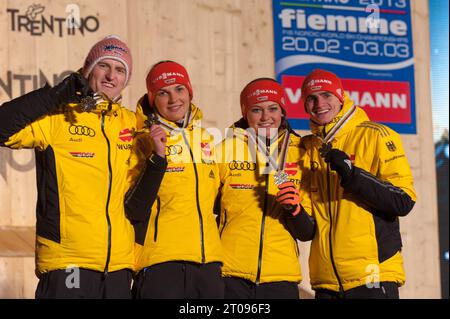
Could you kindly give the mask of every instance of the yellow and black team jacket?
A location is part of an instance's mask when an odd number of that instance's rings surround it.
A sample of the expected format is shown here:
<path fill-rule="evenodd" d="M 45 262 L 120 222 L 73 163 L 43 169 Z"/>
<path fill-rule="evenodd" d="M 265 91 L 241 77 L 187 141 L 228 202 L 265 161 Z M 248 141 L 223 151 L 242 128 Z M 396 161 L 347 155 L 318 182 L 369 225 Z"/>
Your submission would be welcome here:
<path fill-rule="evenodd" d="M 219 187 L 219 178 L 213 137 L 204 129 L 200 127 L 202 115 L 200 109 L 192 104 L 187 116 L 184 127 L 179 127 L 176 123 L 170 122 L 158 116 L 159 125 L 167 131 L 167 140 L 166 149 L 167 167 L 154 204 L 147 213 L 145 219 L 135 224 L 136 240 L 136 259 L 137 271 L 155 264 L 171 261 L 189 261 L 203 264 L 213 262 L 222 262 L 222 254 L 220 240 L 213 212 L 214 203 Z M 151 151 L 150 143 L 136 139 L 136 145 L 140 150 L 135 152 L 141 156 L 137 160 L 138 164 L 132 172 L 132 180 L 136 180 L 140 170 L 139 164 Z M 145 120 L 156 115 L 150 106 L 146 94 L 138 103 L 137 114 L 143 114 Z M 132 218 L 136 211 L 132 210 L 126 213 Z"/>
<path fill-rule="evenodd" d="M 248 123 L 242 118 L 231 127 L 233 134 L 222 141 L 217 148 L 219 164 L 221 185 L 220 206 L 220 223 L 219 228 L 224 254 L 223 276 L 243 278 L 257 284 L 282 281 L 300 282 L 302 278 L 299 260 L 299 253 L 296 240 L 290 232 L 293 228 L 288 220 L 293 219 L 276 201 L 276 195 L 279 190 L 274 182 L 274 171 L 266 166 L 268 162 L 267 157 L 263 155 L 269 151 L 278 166 L 283 156 L 283 144 L 285 137 L 289 134 L 289 143 L 287 147 L 285 162 L 285 172 L 289 175 L 289 179 L 299 187 L 301 180 L 301 170 L 299 166 L 300 154 L 300 137 L 291 130 L 283 129 L 272 142 L 263 142 L 268 145 L 257 148 L 253 139 L 249 139 Z"/>
<path fill-rule="evenodd" d="M 0 144 L 13 149 L 26 148 L 35 148 L 38 193 L 36 235 L 36 274 L 73 266 L 104 272 L 111 272 L 127 268 L 134 269 L 134 234 L 132 225 L 125 216 L 123 201 L 128 186 L 126 180 L 134 129 L 136 129 L 136 115 L 118 103 L 101 102 L 93 112 L 83 112 L 78 104 L 68 104 L 48 113 L 51 102 L 41 97 L 46 95 L 45 88 L 31 93 L 21 100 L 8 102 L 0 108 L 2 127 L 0 131 Z"/>
<path fill-rule="evenodd" d="M 346 291 L 355 287 L 381 281 L 391 281 L 402 285 L 405 281 L 401 251 L 402 245 L 398 217 L 408 214 L 416 200 L 412 174 L 398 134 L 386 126 L 369 121 L 365 112 L 357 106 L 346 96 L 342 110 L 331 123 L 325 126 L 318 126 L 311 122 L 312 135 L 302 137 L 302 145 L 308 151 L 304 163 L 309 173 L 304 175 L 304 189 L 310 193 L 311 205 L 303 201 L 303 205 L 308 212 L 312 212 L 317 224 L 317 231 L 312 242 L 309 263 L 312 289 L 326 289 L 336 291 Z M 343 151 L 349 156 L 353 166 L 351 178 L 343 185 L 335 171 L 331 169 L 318 152 L 325 139 L 330 142 L 332 147 Z"/>

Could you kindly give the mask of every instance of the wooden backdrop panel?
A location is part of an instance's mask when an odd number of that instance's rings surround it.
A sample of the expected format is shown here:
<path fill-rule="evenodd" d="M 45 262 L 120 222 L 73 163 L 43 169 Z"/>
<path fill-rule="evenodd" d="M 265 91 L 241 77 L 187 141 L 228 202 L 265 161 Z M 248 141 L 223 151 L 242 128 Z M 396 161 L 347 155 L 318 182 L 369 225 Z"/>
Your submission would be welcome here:
<path fill-rule="evenodd" d="M 13 298 L 25 298 L 29 299 L 34 298 L 36 288 L 38 280 L 34 273 L 34 257 L 0 257 L 0 299 Z"/>
<path fill-rule="evenodd" d="M 159 60 L 172 59 L 184 65 L 189 71 L 194 90 L 194 102 L 204 111 L 205 127 L 216 127 L 221 132 L 240 117 L 239 94 L 244 84 L 257 77 L 274 76 L 274 57 L 271 0 L 81 0 L 77 1 L 82 17 L 93 17 L 100 23 L 97 31 L 71 35 L 48 32 L 35 36 L 25 31 L 12 30 L 12 16 L 6 9 L 18 9 L 17 15 L 24 15 L 35 1 L 28 0 L 0 1 L 0 60 L 0 79 L 14 98 L 37 87 L 42 81 L 41 71 L 51 83 L 63 77 L 65 71 L 80 68 L 89 49 L 97 41 L 109 34 L 117 34 L 128 43 L 133 53 L 134 65 L 130 85 L 124 92 L 124 100 L 127 107 L 134 109 L 137 101 L 145 92 L 145 77 L 150 67 Z M 429 81 L 429 58 L 428 1 L 411 1 L 415 60 L 417 125 L 419 134 L 401 136 L 412 168 L 418 195 L 417 204 L 409 216 L 401 219 L 407 284 L 400 290 L 403 298 L 435 298 L 440 296 L 437 220 L 436 189 L 431 117 L 431 103 Z M 0 148 L 0 226 L 34 226 L 35 216 L 36 187 L 34 165 L 29 163 L 33 156 L 33 151 L 12 151 Z M 31 281 L 24 276 L 34 276 L 34 266 L 32 262 L 10 257 L 0 257 L 0 275 L 6 267 L 15 273 L 16 278 L 23 276 L 24 280 L 15 279 L 15 284 L 8 284 L 10 297 L 32 297 L 35 289 L 28 289 Z M 39 0 L 39 4 L 46 8 L 36 19 L 42 16 L 66 17 L 65 7 L 70 1 Z M 309 289 L 307 262 L 310 244 L 300 244 L 304 279 L 302 287 Z M 9 100 L 8 92 L 0 85 L 0 103 Z M 12 263 L 17 263 L 19 267 L 11 267 Z"/>

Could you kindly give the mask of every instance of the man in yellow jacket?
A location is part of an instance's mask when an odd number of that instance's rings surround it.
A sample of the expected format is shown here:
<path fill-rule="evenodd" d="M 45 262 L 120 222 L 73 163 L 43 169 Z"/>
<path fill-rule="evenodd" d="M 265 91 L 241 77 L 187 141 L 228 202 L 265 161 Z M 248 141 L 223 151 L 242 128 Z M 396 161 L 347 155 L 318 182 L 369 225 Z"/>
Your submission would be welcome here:
<path fill-rule="evenodd" d="M 167 167 L 155 203 L 151 205 L 153 193 L 149 188 L 149 183 L 139 178 L 140 166 L 152 151 L 152 146 L 144 135 L 138 135 L 135 145 L 138 162 L 131 174 L 133 180 L 138 180 L 135 194 L 147 194 L 149 201 L 143 205 L 131 207 L 127 206 L 127 215 L 140 221 L 135 224 L 136 236 L 136 267 L 137 275 L 134 285 L 136 298 L 190 298 L 223 298 L 223 282 L 221 276 L 222 254 L 220 240 L 213 212 L 214 202 L 218 191 L 219 179 L 215 150 L 212 136 L 201 125 L 202 114 L 200 109 L 192 103 L 193 92 L 188 73 L 182 65 L 172 61 L 161 61 L 153 66 L 147 75 L 147 92 L 138 103 L 137 112 L 143 115 L 148 124 L 156 123 L 165 130 L 167 141 L 166 153 Z M 134 195 L 128 198 L 133 199 Z"/>
<path fill-rule="evenodd" d="M 316 298 L 399 298 L 398 287 L 404 284 L 405 278 L 401 253 L 402 243 L 399 228 L 399 216 L 406 216 L 414 206 L 416 198 L 411 171 L 398 134 L 386 126 L 369 121 L 365 112 L 351 101 L 345 93 L 340 80 L 334 73 L 318 69 L 312 72 L 306 77 L 302 86 L 302 98 L 306 110 L 310 117 L 310 124 L 313 134 L 303 138 L 302 143 L 307 152 L 306 162 L 307 170 L 304 187 L 311 197 L 311 206 L 304 201 L 303 205 L 307 211 L 311 212 L 317 223 L 317 231 L 312 242 L 309 263 L 312 288 L 316 291 Z"/>
<path fill-rule="evenodd" d="M 128 83 L 132 70 L 132 57 L 128 46 L 116 37 L 110 36 L 96 43 L 90 51 L 80 72 L 71 74 L 61 83 L 52 87 L 46 86 L 6 103 L 0 107 L 0 145 L 14 149 L 35 148 L 38 192 L 36 235 L 36 273 L 39 279 L 35 298 L 130 298 L 131 275 L 134 268 L 134 230 L 124 211 L 124 198 L 128 188 L 127 175 L 129 167 L 130 152 L 134 131 L 140 127 L 135 114 L 121 105 L 121 92 Z M 157 129 L 153 128 L 153 139 L 158 146 L 152 162 L 147 165 L 156 181 L 162 179 L 165 145 Z"/>

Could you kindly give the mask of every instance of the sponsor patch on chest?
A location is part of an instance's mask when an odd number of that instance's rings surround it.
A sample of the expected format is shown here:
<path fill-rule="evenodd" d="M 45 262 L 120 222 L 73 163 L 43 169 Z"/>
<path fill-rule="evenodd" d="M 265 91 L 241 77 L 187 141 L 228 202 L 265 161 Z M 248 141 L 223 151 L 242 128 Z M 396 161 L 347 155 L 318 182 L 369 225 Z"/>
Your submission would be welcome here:
<path fill-rule="evenodd" d="M 252 184 L 238 184 L 234 183 L 236 184 L 230 184 L 230 187 L 234 189 L 238 189 L 242 190 L 253 189 L 254 187 L 254 185 Z"/>
<path fill-rule="evenodd" d="M 166 173 L 179 173 L 184 172 L 185 168 L 185 166 L 171 166 L 166 168 Z"/>
<path fill-rule="evenodd" d="M 76 158 L 91 158 L 95 157 L 95 153 L 93 152 L 69 152 L 70 154 L 71 155 Z"/>
<path fill-rule="evenodd" d="M 119 134 L 119 139 L 124 142 L 131 142 L 133 138 L 133 132 L 130 128 L 126 128 L 122 130 L 121 130 Z"/>

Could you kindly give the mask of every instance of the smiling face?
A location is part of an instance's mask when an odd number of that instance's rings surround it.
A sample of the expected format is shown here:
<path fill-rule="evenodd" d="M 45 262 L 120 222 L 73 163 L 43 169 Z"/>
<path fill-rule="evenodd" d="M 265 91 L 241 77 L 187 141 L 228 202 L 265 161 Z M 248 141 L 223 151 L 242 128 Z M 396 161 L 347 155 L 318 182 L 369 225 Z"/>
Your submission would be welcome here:
<path fill-rule="evenodd" d="M 342 103 L 340 101 L 335 95 L 330 92 L 326 91 L 320 91 L 311 94 L 306 98 L 305 105 L 306 110 L 310 117 L 312 121 L 320 125 L 325 125 L 331 122 L 336 115 L 338 114 L 342 107 Z"/>
<path fill-rule="evenodd" d="M 125 87 L 126 75 L 126 69 L 124 65 L 120 62 L 113 59 L 103 59 L 96 64 L 92 70 L 90 74 L 88 79 L 90 88 L 95 92 L 101 93 L 105 95 L 110 99 L 114 99 L 119 96 L 121 92 Z"/>
<path fill-rule="evenodd" d="M 157 91 L 155 98 L 154 103 L 160 115 L 166 119 L 173 122 L 179 121 L 183 119 L 190 106 L 190 97 L 189 92 L 185 86 L 181 84 L 174 84 L 162 88 Z"/>
<path fill-rule="evenodd" d="M 278 129 L 281 124 L 283 113 L 282 115 L 282 110 L 278 103 L 270 101 L 265 101 L 253 105 L 249 107 L 246 116 L 246 118 L 250 128 L 252 128 L 257 132 L 266 136 L 271 136 L 270 129 Z M 271 131 L 275 133 L 275 130 Z"/>

